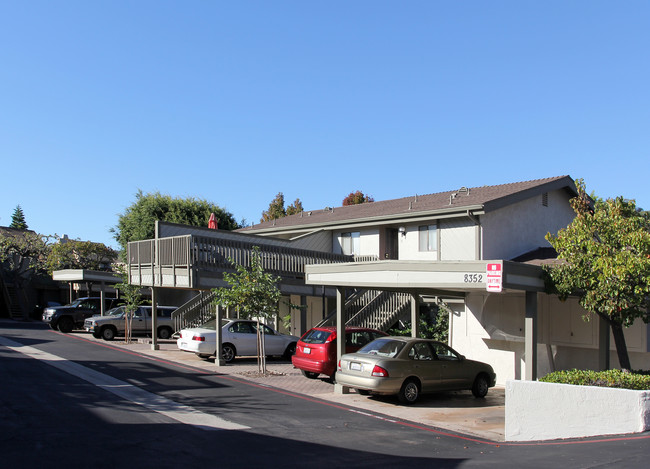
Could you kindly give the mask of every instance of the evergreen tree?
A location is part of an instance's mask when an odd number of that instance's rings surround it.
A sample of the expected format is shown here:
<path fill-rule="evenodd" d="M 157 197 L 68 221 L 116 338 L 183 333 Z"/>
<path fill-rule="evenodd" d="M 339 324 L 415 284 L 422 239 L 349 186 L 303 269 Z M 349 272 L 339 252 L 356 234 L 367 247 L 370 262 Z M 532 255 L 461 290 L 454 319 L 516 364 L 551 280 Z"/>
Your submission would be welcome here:
<path fill-rule="evenodd" d="M 11 228 L 22 229 L 29 229 L 25 219 L 24 213 L 20 205 L 17 205 L 12 216 L 12 222 L 10 225 Z"/>
<path fill-rule="evenodd" d="M 260 222 L 265 222 L 302 212 L 303 210 L 302 202 L 298 199 L 297 199 L 285 209 L 285 202 L 283 193 L 279 192 L 271 202 L 269 206 L 268 210 L 262 212 L 262 217 Z"/>
<path fill-rule="evenodd" d="M 302 201 L 301 203 L 300 199 L 296 199 L 292 204 L 287 207 L 286 212 L 286 216 L 290 215 L 297 214 L 303 211 Z"/>

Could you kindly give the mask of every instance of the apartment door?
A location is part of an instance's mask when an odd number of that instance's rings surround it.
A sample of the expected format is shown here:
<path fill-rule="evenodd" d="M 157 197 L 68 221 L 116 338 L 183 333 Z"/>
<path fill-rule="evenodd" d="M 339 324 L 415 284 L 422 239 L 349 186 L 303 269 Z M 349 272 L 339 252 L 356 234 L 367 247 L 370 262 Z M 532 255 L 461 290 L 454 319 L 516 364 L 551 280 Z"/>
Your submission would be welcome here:
<path fill-rule="evenodd" d="M 386 228 L 384 231 L 384 259 L 399 259 L 398 244 L 398 238 L 399 234 L 397 229 L 391 228 Z"/>

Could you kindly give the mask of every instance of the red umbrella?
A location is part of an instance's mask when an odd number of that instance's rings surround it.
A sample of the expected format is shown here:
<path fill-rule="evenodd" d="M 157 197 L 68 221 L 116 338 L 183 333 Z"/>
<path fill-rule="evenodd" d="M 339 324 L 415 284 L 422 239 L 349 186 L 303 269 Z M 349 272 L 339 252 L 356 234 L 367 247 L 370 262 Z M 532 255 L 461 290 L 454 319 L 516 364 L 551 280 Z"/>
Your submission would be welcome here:
<path fill-rule="evenodd" d="M 217 224 L 216 218 L 214 213 L 211 213 L 208 224 L 208 228 L 213 229 L 218 229 Z"/>

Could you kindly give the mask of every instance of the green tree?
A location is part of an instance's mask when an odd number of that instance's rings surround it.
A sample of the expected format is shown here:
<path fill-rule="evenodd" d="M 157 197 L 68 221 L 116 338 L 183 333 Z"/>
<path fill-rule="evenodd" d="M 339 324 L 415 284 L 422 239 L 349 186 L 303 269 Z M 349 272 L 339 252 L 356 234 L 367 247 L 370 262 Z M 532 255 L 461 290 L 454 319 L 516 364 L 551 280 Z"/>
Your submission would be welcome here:
<path fill-rule="evenodd" d="M 212 203 L 202 199 L 188 198 L 173 198 L 168 195 L 163 195 L 158 192 L 145 194 L 140 189 L 136 195 L 136 201 L 126 209 L 124 213 L 119 216 L 117 226 L 111 229 L 117 242 L 125 250 L 129 242 L 155 238 L 155 220 L 201 227 L 207 227 L 211 212 L 215 213 L 219 230 L 232 230 L 239 227 L 232 214 Z"/>
<path fill-rule="evenodd" d="M 284 205 L 284 196 L 282 192 L 279 192 L 271 202 L 268 209 L 262 212 L 262 217 L 260 222 L 270 221 L 276 219 L 286 216 L 286 211 Z"/>
<path fill-rule="evenodd" d="M 132 335 L 132 321 L 134 313 L 143 302 L 143 300 L 140 287 L 129 283 L 128 274 L 124 265 L 122 264 L 116 266 L 116 270 L 122 281 L 114 286 L 119 292 L 120 298 L 123 302 L 125 325 L 125 342 L 130 343 Z"/>
<path fill-rule="evenodd" d="M 358 190 L 355 192 L 351 192 L 348 196 L 343 199 L 342 205 L 345 206 L 359 204 L 374 202 L 374 198 L 370 197 L 371 196 L 365 194 Z"/>
<path fill-rule="evenodd" d="M 266 366 L 264 348 L 264 338 L 260 334 L 261 327 L 259 327 L 260 318 L 272 318 L 278 315 L 278 307 L 281 297 L 281 293 L 277 285 L 281 278 L 265 271 L 262 265 L 260 247 L 254 246 L 250 259 L 250 268 L 240 265 L 236 265 L 236 273 L 224 273 L 224 280 L 231 286 L 213 289 L 216 295 L 214 303 L 227 308 L 234 308 L 238 310 L 240 315 L 246 318 L 255 318 L 258 322 L 257 332 L 258 336 L 258 365 L 260 373 L 266 373 Z"/>
<path fill-rule="evenodd" d="M 288 206 L 286 210 L 286 214 L 287 216 L 295 214 L 298 214 L 303 211 L 302 201 L 301 203 L 300 199 L 296 199 L 292 204 Z"/>
<path fill-rule="evenodd" d="M 298 198 L 290 205 L 285 209 L 285 201 L 283 193 L 279 192 L 271 202 L 268 209 L 262 212 L 262 217 L 259 222 L 265 222 L 284 217 L 290 215 L 297 214 L 303 211 L 303 205 L 299 198 Z"/>
<path fill-rule="evenodd" d="M 25 219 L 24 213 L 20 205 L 17 206 L 13 213 L 12 217 L 12 221 L 10 225 L 11 228 L 22 229 L 29 229 Z"/>
<path fill-rule="evenodd" d="M 3 270 L 11 276 L 25 280 L 32 275 L 46 272 L 49 249 L 46 238 L 31 231 L 25 230 L 17 231 L 4 229 L 0 231 L 0 264 Z"/>
<path fill-rule="evenodd" d="M 52 246 L 47 262 L 47 269 L 50 274 L 55 270 L 72 269 L 78 269 L 101 270 L 107 271 L 112 270 L 111 264 L 117 260 L 117 252 L 101 243 L 97 243 L 88 241 L 70 240 L 64 241 L 61 240 Z"/>
<path fill-rule="evenodd" d="M 631 369 L 623 328 L 628 327 L 638 318 L 648 323 L 647 299 L 650 294 L 650 220 L 646 213 L 636 209 L 635 202 L 618 197 L 613 199 L 590 198 L 586 193 L 584 181 L 576 180 L 578 195 L 570 201 L 576 215 L 572 223 L 555 235 L 548 233 L 546 238 L 558 253 L 559 265 L 546 268 L 549 291 L 557 293 L 563 299 L 573 294 L 579 295 L 581 305 L 589 314 L 585 317 L 586 321 L 592 313 L 604 319 L 611 327 L 621 368 Z"/>
<path fill-rule="evenodd" d="M 441 303 L 427 307 L 421 307 L 418 315 L 419 329 L 421 338 L 433 339 L 447 344 L 449 339 L 449 320 L 450 310 L 446 303 Z M 403 336 L 410 336 L 412 329 L 411 321 L 409 320 L 402 324 L 397 324 L 387 331 L 390 335 Z"/>

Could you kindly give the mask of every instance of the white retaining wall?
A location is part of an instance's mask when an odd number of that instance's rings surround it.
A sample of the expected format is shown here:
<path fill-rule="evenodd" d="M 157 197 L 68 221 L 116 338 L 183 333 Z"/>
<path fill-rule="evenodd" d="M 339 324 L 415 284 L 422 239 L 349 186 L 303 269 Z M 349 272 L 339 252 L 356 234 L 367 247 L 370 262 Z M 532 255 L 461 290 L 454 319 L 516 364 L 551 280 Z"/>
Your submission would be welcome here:
<path fill-rule="evenodd" d="M 643 432 L 650 429 L 650 391 L 638 391 L 590 386 L 580 386 L 530 381 L 511 380 L 506 382 L 505 405 L 505 440 L 513 441 L 545 440 Z"/>

